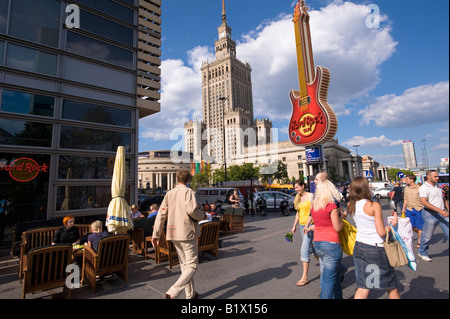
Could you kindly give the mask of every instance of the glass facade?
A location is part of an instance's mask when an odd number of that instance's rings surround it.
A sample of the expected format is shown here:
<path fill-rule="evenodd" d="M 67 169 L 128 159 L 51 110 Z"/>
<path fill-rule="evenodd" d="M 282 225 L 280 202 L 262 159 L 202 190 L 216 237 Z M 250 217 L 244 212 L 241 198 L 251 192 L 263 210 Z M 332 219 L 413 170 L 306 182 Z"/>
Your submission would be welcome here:
<path fill-rule="evenodd" d="M 60 0 L 0 0 L 0 130 L 0 201 L 6 199 L 8 203 L 7 214 L 0 212 L 0 245 L 11 245 L 12 231 L 17 223 L 60 218 L 70 214 L 79 222 L 86 218 L 100 219 L 105 216 L 111 197 L 111 184 L 117 147 L 124 146 L 126 151 L 126 198 L 130 205 L 137 201 L 137 181 L 138 123 L 139 117 L 137 101 L 138 4 L 139 0 L 125 0 L 121 3 L 111 0 L 73 0 L 71 4 L 80 5 L 80 27 L 71 29 L 64 24 L 68 15 L 64 7 L 70 3 Z"/>

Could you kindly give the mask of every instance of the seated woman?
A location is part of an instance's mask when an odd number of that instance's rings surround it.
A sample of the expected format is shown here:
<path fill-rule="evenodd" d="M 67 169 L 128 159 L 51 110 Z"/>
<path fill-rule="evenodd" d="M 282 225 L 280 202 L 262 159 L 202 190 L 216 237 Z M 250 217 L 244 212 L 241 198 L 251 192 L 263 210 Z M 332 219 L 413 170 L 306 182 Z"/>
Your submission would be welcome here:
<path fill-rule="evenodd" d="M 89 234 L 88 239 L 88 240 L 85 244 L 85 245 L 90 247 L 91 248 L 96 252 L 97 252 L 100 239 L 109 236 L 108 232 L 104 231 L 101 230 L 103 230 L 102 226 L 102 222 L 97 220 L 98 221 L 94 221 L 91 225 L 91 234 Z"/>
<path fill-rule="evenodd" d="M 64 226 L 57 230 L 55 233 L 52 245 L 59 244 L 79 244 L 80 242 L 80 237 L 79 230 L 77 226 L 74 226 L 74 217 L 72 216 L 68 216 L 64 217 L 63 222 Z"/>
<path fill-rule="evenodd" d="M 146 217 L 139 211 L 139 207 L 135 204 L 134 203 L 131 207 L 131 211 L 130 218 L 134 219 L 135 218 L 139 218 Z"/>

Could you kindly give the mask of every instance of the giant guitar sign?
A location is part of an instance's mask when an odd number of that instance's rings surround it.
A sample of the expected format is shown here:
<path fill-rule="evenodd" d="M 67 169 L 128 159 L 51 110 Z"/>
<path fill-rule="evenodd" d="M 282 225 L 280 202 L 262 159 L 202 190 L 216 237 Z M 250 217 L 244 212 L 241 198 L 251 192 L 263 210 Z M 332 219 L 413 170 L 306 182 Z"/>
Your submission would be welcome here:
<path fill-rule="evenodd" d="M 318 65 L 315 73 L 309 22 L 310 17 L 304 0 L 300 0 L 296 6 L 293 20 L 295 29 L 295 34 L 297 54 L 299 82 L 300 87 L 300 91 L 290 90 L 290 99 L 292 104 L 293 110 L 289 126 L 289 137 L 292 143 L 299 146 L 307 146 L 325 143 L 334 137 L 338 128 L 338 123 L 336 115 L 328 103 L 327 98 L 330 79 L 330 71 L 327 69 Z"/>

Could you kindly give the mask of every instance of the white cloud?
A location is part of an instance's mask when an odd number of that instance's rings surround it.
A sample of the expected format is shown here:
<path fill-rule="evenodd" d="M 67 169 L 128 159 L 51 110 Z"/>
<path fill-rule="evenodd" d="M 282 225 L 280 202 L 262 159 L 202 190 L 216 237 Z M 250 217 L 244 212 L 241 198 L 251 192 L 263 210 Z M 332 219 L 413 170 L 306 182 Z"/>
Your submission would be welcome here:
<path fill-rule="evenodd" d="M 382 134 L 381 136 L 377 137 L 370 137 L 356 136 L 342 143 L 344 145 L 346 145 L 351 148 L 354 145 L 360 145 L 360 147 L 381 147 L 398 146 L 403 144 L 403 140 L 391 140 Z"/>
<path fill-rule="evenodd" d="M 373 123 L 378 126 L 385 127 L 415 127 L 431 123 L 448 122 L 449 116 L 449 81 L 435 84 L 424 85 L 406 90 L 402 95 L 398 96 L 391 94 L 380 97 L 373 103 L 359 113 L 362 117 L 363 124 L 369 124 Z"/>

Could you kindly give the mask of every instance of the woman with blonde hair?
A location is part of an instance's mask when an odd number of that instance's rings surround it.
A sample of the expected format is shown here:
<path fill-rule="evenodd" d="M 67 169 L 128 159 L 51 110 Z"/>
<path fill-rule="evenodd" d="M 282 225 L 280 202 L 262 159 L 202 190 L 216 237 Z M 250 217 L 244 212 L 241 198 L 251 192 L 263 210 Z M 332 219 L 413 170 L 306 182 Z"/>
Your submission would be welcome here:
<path fill-rule="evenodd" d="M 319 258 L 322 270 L 320 279 L 321 289 L 320 299 L 341 299 L 343 298 L 340 280 L 340 266 L 342 258 L 342 251 L 338 233 L 342 228 L 343 223 L 340 219 L 339 209 L 337 205 L 341 198 L 341 195 L 334 185 L 328 179 L 317 181 L 314 197 L 311 208 L 311 216 L 314 223 L 313 230 L 314 228 L 314 249 Z"/>
<path fill-rule="evenodd" d="M 355 266 L 355 275 L 357 284 L 357 288 L 354 299 L 367 299 L 369 294 L 370 290 L 387 290 L 390 299 L 399 299 L 400 297 L 397 287 L 395 272 L 394 268 L 390 265 L 383 244 L 387 231 L 384 224 L 381 205 L 371 200 L 371 193 L 368 181 L 363 177 L 356 177 L 351 184 L 350 189 L 348 208 L 349 212 L 353 216 L 357 229 L 356 241 L 353 255 Z M 369 265 L 377 267 L 377 283 L 375 286 L 368 276 L 373 276 L 373 272 L 367 272 L 366 270 Z M 392 225 L 397 225 L 397 213 L 393 211 Z"/>

